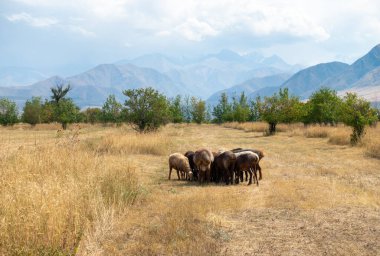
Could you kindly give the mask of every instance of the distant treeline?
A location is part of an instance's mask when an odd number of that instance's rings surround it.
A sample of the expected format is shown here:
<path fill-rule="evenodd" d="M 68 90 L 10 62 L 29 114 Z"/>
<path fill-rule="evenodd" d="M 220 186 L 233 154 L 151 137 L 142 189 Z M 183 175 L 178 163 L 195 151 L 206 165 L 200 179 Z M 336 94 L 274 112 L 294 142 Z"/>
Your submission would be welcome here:
<path fill-rule="evenodd" d="M 375 123 L 380 117 L 380 109 L 373 108 L 370 103 L 353 93 L 349 93 L 343 98 L 338 97 L 336 91 L 326 88 L 322 88 L 312 94 L 307 102 L 301 102 L 299 97 L 290 95 L 287 88 L 283 89 L 269 97 L 262 98 L 258 97 L 253 100 L 249 100 L 244 92 L 230 99 L 225 92 L 221 94 L 217 105 L 212 108 L 206 105 L 205 101 L 195 97 L 180 97 L 169 98 L 152 88 L 145 88 L 126 90 L 122 93 L 127 97 L 123 104 L 117 101 L 113 94 L 108 97 L 101 108 L 88 108 L 83 111 L 66 95 L 71 89 L 70 85 L 60 84 L 51 89 L 51 99 L 44 99 L 44 101 L 39 97 L 33 97 L 26 102 L 21 115 L 19 115 L 15 102 L 5 98 L 0 99 L 0 125 L 11 125 L 20 121 L 34 125 L 41 123 L 59 122 L 65 130 L 68 124 L 76 122 L 97 123 L 118 123 L 127 122 L 133 124 L 136 129 L 141 132 L 152 131 L 167 123 L 212 123 L 262 121 L 268 122 L 268 135 L 275 134 L 277 123 L 288 123 L 301 122 L 306 125 L 315 123 L 335 125 L 341 122 L 354 128 L 351 140 L 353 144 L 357 143 L 364 133 L 365 126 Z"/>

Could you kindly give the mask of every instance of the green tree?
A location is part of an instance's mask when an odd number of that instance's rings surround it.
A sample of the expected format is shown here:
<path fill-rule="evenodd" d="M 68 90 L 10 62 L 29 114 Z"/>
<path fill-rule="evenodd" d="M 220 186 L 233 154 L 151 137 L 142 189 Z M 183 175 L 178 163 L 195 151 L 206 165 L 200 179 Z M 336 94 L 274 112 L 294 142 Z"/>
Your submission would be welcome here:
<path fill-rule="evenodd" d="M 190 123 L 192 120 L 192 116 L 191 112 L 192 108 L 191 104 L 191 100 L 190 96 L 186 95 L 184 98 L 184 103 L 182 107 L 182 112 L 184 116 L 184 120 L 186 123 Z"/>
<path fill-rule="evenodd" d="M 53 101 L 49 101 L 45 99 L 45 102 L 42 104 L 41 109 L 41 122 L 44 123 L 50 123 L 54 121 L 55 121 L 54 116 L 54 110 L 55 104 Z"/>
<path fill-rule="evenodd" d="M 171 119 L 173 123 L 182 123 L 185 119 L 181 102 L 181 97 L 182 96 L 178 95 L 176 97 L 169 101 L 169 108 L 171 115 Z"/>
<path fill-rule="evenodd" d="M 86 123 L 94 124 L 100 122 L 102 118 L 102 110 L 98 108 L 87 108 L 86 110 L 82 112 L 83 116 L 84 116 L 84 120 L 82 120 Z"/>
<path fill-rule="evenodd" d="M 321 123 L 328 124 L 336 124 L 339 120 L 339 108 L 341 104 L 341 99 L 337 95 L 336 91 L 329 88 L 321 88 L 321 89 L 313 93 L 310 98 L 306 106 L 307 110 L 307 114 L 305 118 L 304 123 L 316 123 L 323 124 Z"/>
<path fill-rule="evenodd" d="M 55 87 L 53 87 L 51 88 L 52 96 L 51 95 L 52 100 L 56 103 L 59 103 L 60 100 L 63 99 L 72 88 L 71 87 L 69 83 L 65 88 L 64 83 L 58 82 Z"/>
<path fill-rule="evenodd" d="M 1 98 L 0 101 L 0 124 L 5 126 L 6 125 L 12 125 L 18 122 L 18 112 L 16 103 L 6 98 Z"/>
<path fill-rule="evenodd" d="M 25 105 L 23 109 L 23 113 L 22 118 L 23 122 L 28 123 L 34 126 L 42 121 L 42 106 L 41 97 L 32 97 L 32 99 L 26 101 Z"/>
<path fill-rule="evenodd" d="M 260 120 L 260 110 L 262 102 L 261 103 L 261 98 L 262 97 L 258 96 L 253 100 L 251 100 L 250 109 L 250 111 L 249 120 L 255 122 Z"/>
<path fill-rule="evenodd" d="M 167 124 L 170 120 L 170 116 L 169 105 L 168 101 L 165 96 L 161 94 L 156 90 L 150 87 L 146 88 L 124 90 L 123 94 L 129 98 L 125 101 L 126 111 L 126 117 L 129 122 L 135 125 L 135 129 L 141 132 L 152 131 L 156 130 L 162 125 Z"/>
<path fill-rule="evenodd" d="M 264 121 L 268 122 L 269 126 L 269 134 L 272 135 L 276 132 L 276 125 L 281 122 L 284 123 L 290 123 L 295 122 L 300 120 L 302 115 L 302 106 L 300 102 L 298 97 L 290 96 L 287 88 L 281 89 L 278 94 L 276 93 L 270 97 L 266 97 L 260 107 L 260 115 Z"/>
<path fill-rule="evenodd" d="M 351 144 L 354 145 L 358 143 L 361 139 L 365 133 L 365 126 L 373 123 L 378 120 L 376 110 L 372 108 L 370 102 L 358 97 L 356 93 L 347 93 L 343 99 L 343 103 L 341 104 L 340 113 L 342 121 L 347 125 L 352 127 L 353 131 L 351 135 Z"/>
<path fill-rule="evenodd" d="M 207 115 L 206 102 L 200 99 L 198 99 L 194 97 L 192 97 L 191 100 L 191 111 L 192 121 L 198 124 L 199 124 L 203 123 L 207 121 Z"/>
<path fill-rule="evenodd" d="M 220 95 L 219 102 L 213 109 L 212 113 L 215 118 L 214 121 L 219 124 L 225 122 L 232 121 L 232 107 L 230 103 L 228 101 L 228 97 L 226 93 L 224 92 Z"/>
<path fill-rule="evenodd" d="M 120 123 L 122 120 L 122 104 L 117 101 L 115 97 L 115 95 L 109 95 L 104 104 L 102 108 L 102 118 L 103 122 L 108 123 L 106 122 Z"/>
<path fill-rule="evenodd" d="M 232 106 L 233 120 L 239 122 L 245 122 L 249 120 L 250 112 L 250 110 L 247 98 L 244 92 L 242 92 L 239 98 L 240 99 L 238 99 L 234 97 Z"/>
<path fill-rule="evenodd" d="M 76 122 L 80 121 L 80 116 L 79 107 L 75 105 L 75 103 L 70 99 L 62 98 L 64 99 L 60 99 L 58 103 L 54 103 L 54 120 L 60 123 L 61 123 L 63 129 L 66 130 L 67 128 L 67 124 Z"/>

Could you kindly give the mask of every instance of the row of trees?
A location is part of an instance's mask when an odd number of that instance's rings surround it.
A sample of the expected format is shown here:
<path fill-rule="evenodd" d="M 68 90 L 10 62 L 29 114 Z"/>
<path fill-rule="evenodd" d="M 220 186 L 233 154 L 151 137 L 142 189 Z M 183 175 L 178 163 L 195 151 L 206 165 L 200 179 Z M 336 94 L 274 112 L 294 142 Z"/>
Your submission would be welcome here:
<path fill-rule="evenodd" d="M 75 104 L 72 99 L 65 97 L 71 89 L 70 85 L 66 86 L 60 84 L 51 89 L 51 99 L 42 101 L 41 97 L 33 97 L 25 102 L 21 116 L 19 115 L 16 103 L 6 98 L 0 99 L 0 125 L 11 125 L 21 121 L 33 125 L 40 123 L 58 122 L 62 124 L 62 128 L 66 130 L 67 124 L 76 122 L 99 123 L 116 123 L 129 122 L 135 124 L 138 131 L 148 131 L 157 129 L 160 125 L 172 122 L 176 123 L 189 122 L 202 123 L 210 121 L 211 117 L 206 108 L 206 102 L 200 99 L 193 97 L 187 97 L 183 99 L 179 96 L 172 99 L 168 99 L 157 91 L 152 88 L 145 88 L 130 90 L 125 90 L 123 93 L 127 98 L 124 105 L 117 101 L 114 95 L 109 96 L 101 108 L 88 108 L 82 112 Z"/>
<path fill-rule="evenodd" d="M 356 144 L 360 140 L 364 133 L 365 126 L 372 124 L 378 120 L 380 112 L 371 106 L 370 102 L 360 98 L 355 93 L 349 93 L 343 98 L 338 97 L 336 91 L 326 88 L 322 88 L 312 94 L 309 100 L 305 103 L 300 101 L 298 97 L 290 95 L 288 89 L 285 88 L 269 97 L 266 97 L 262 100 L 259 96 L 248 104 L 243 92 L 237 101 L 234 97 L 231 104 L 228 101 L 228 97 L 224 94 L 221 95 L 218 105 L 214 109 L 213 113 L 217 122 L 220 123 L 230 121 L 256 121 L 260 120 L 265 121 L 269 124 L 268 130 L 269 134 L 275 134 L 277 123 L 287 123 L 302 122 L 306 125 L 314 123 L 335 125 L 340 121 L 353 128 L 351 139 L 352 144 Z"/>
<path fill-rule="evenodd" d="M 232 97 L 231 102 L 225 93 L 221 94 L 218 104 L 211 111 L 203 100 L 192 97 L 184 97 L 178 96 L 170 100 L 153 88 L 145 88 L 126 90 L 122 93 L 127 97 L 123 105 L 117 101 L 114 95 L 110 95 L 101 108 L 89 108 L 81 112 L 71 99 L 65 97 L 71 89 L 69 85 L 65 87 L 61 84 L 51 89 L 51 100 L 42 101 L 41 97 L 34 97 L 26 102 L 21 117 L 21 121 L 34 125 L 38 123 L 60 122 L 65 130 L 68 123 L 74 122 L 105 123 L 111 122 L 115 123 L 128 122 L 134 124 L 137 130 L 142 131 L 156 130 L 159 126 L 171 122 L 175 123 L 190 122 L 200 123 L 209 122 L 220 123 L 234 121 L 240 122 L 253 121 L 264 121 L 268 123 L 268 134 L 275 134 L 277 123 L 285 123 L 302 122 L 306 125 L 314 123 L 335 125 L 340 121 L 354 128 L 351 140 L 353 144 L 357 143 L 364 133 L 365 126 L 377 122 L 380 112 L 371 106 L 369 102 L 360 98 L 355 94 L 349 93 L 343 98 L 338 97 L 336 91 L 327 88 L 323 88 L 313 93 L 307 102 L 301 102 L 299 98 L 289 94 L 288 89 L 280 89 L 279 92 L 263 99 L 259 97 L 253 100 L 249 100 L 243 91 L 239 97 Z M 19 121 L 16 104 L 8 99 L 0 99 L 0 125 L 12 124 Z"/>

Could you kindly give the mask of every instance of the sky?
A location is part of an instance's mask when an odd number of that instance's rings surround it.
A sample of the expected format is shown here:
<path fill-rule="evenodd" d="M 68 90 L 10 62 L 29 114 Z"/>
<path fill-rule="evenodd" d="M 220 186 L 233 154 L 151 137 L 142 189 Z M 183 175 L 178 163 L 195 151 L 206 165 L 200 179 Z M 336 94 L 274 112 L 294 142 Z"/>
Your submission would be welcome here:
<path fill-rule="evenodd" d="M 380 0 L 291 0 L 287 1 L 273 0 L 114 0 L 0 0 L 0 67 L 13 66 L 31 67 L 48 74 L 70 75 L 75 74 L 102 63 L 110 63 L 123 59 L 130 59 L 144 54 L 161 53 L 173 56 L 200 56 L 226 49 L 233 50 L 242 54 L 256 52 L 269 56 L 276 54 L 289 63 L 307 66 L 322 62 L 342 61 L 350 64 L 380 42 Z"/>

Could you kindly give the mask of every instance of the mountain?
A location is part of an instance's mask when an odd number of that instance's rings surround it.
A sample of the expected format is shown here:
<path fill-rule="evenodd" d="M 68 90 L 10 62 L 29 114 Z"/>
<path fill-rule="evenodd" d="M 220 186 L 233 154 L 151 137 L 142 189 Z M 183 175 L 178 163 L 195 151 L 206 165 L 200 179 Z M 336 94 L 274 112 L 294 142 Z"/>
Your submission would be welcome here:
<path fill-rule="evenodd" d="M 253 98 L 259 95 L 262 96 L 269 96 L 276 92 L 281 88 L 288 88 L 291 93 L 301 97 L 301 99 L 306 99 L 315 91 L 322 87 L 327 87 L 338 91 L 338 95 L 343 95 L 347 92 L 354 92 L 370 101 L 379 101 L 380 95 L 380 44 L 370 50 L 367 54 L 360 58 L 350 65 L 344 63 L 338 62 L 323 63 L 301 70 L 292 76 L 279 87 L 268 87 L 257 90 L 248 96 Z"/>
<path fill-rule="evenodd" d="M 288 88 L 290 93 L 300 96 L 303 98 L 308 97 L 311 93 L 320 88 L 320 85 L 328 79 L 335 76 L 340 74 L 346 70 L 350 66 L 344 63 L 338 62 L 331 62 L 329 63 L 324 63 L 320 64 L 304 69 L 300 71 L 295 74 L 281 85 L 282 88 Z"/>
<path fill-rule="evenodd" d="M 101 106 L 109 94 L 114 94 L 121 101 L 125 99 L 121 91 L 127 89 L 131 89 L 151 86 L 170 97 L 180 94 L 184 94 L 186 92 L 184 88 L 175 84 L 166 76 L 153 69 L 136 67 L 130 64 L 125 65 L 103 64 L 85 72 L 68 78 L 63 78 L 55 76 L 28 86 L 12 87 L 0 87 L 0 95 L 4 96 L 16 101 L 19 106 L 22 106 L 26 100 L 33 96 L 40 96 L 43 98 L 48 98 L 50 94 L 50 88 L 60 83 L 72 85 L 72 89 L 68 96 L 72 98 L 80 107 L 93 106 Z"/>
<path fill-rule="evenodd" d="M 187 88 L 187 93 L 198 97 L 207 98 L 217 91 L 228 88 L 232 86 L 254 77 L 261 77 L 289 72 L 293 73 L 295 69 L 298 71 L 298 66 L 289 65 L 277 56 L 266 58 L 256 53 L 251 53 L 243 55 L 226 49 L 214 54 L 208 54 L 199 58 L 178 58 L 170 57 L 160 54 L 154 54 L 144 55 L 131 60 L 121 60 L 115 64 L 125 64 L 129 63 L 141 67 L 146 67 L 154 69 L 169 77 L 173 82 L 183 87 Z"/>
<path fill-rule="evenodd" d="M 4 68 L 0 68 L 0 87 L 7 87 L 22 86 L 29 85 L 36 82 L 47 78 L 47 76 L 36 70 L 30 68 L 22 67 L 2 67 Z"/>
<path fill-rule="evenodd" d="M 248 80 L 240 84 L 234 86 L 227 89 L 216 92 L 207 99 L 207 103 L 211 105 L 216 105 L 222 93 L 226 93 L 230 100 L 234 95 L 239 96 L 243 91 L 247 95 L 249 95 L 260 89 L 269 87 L 274 86 L 279 86 L 290 77 L 290 74 L 279 74 L 270 76 L 254 78 Z"/>
<path fill-rule="evenodd" d="M 346 89 L 354 86 L 355 83 L 359 81 L 362 77 L 372 70 L 380 66 L 380 43 L 373 48 L 367 54 L 360 58 L 351 65 L 350 65 L 348 69 L 336 76 L 331 78 L 323 83 L 322 82 L 322 86 L 330 87 L 339 91 L 340 90 Z M 369 84 L 362 84 L 362 86 L 369 86 Z"/>

